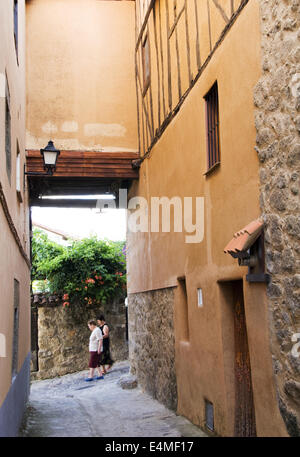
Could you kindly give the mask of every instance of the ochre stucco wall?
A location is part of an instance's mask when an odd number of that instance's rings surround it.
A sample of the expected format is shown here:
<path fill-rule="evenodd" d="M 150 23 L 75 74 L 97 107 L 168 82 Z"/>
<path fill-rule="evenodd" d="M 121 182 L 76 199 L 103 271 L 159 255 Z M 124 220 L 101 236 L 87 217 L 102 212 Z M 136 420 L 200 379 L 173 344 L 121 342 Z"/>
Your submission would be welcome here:
<path fill-rule="evenodd" d="M 137 135 L 136 94 L 134 75 L 135 5 L 132 1 L 117 2 L 113 1 L 82 0 L 34 0 L 27 3 L 27 107 L 26 148 L 37 149 L 45 146 L 50 138 L 54 141 L 56 147 L 69 150 L 137 151 Z"/>
<path fill-rule="evenodd" d="M 0 357 L 0 424 L 1 422 L 1 407 L 12 385 L 12 357 L 14 306 L 14 279 L 18 280 L 20 284 L 18 355 L 18 372 L 22 368 L 24 361 L 30 350 L 30 269 L 21 254 L 12 232 L 14 229 L 24 250 L 29 258 L 29 221 L 27 188 L 23 181 L 23 170 L 25 158 L 25 0 L 19 0 L 18 5 L 19 20 L 18 63 L 17 62 L 14 39 L 13 2 L 6 0 L 0 2 L 0 144 L 0 182 L 9 213 L 5 215 L 2 204 L 0 202 L 0 251 L 1 255 L 0 270 L 0 333 L 5 336 L 6 346 L 6 357 Z M 5 80 L 7 76 L 10 97 L 11 131 L 11 178 L 9 181 L 6 166 L 5 137 Z M 16 162 L 17 140 L 19 144 L 20 156 L 20 169 L 22 202 L 18 199 L 16 191 Z M 23 397 L 20 391 L 9 406 L 16 410 L 20 407 L 18 395 Z M 8 216 L 11 222 L 11 229 L 8 224 Z M 29 386 L 22 386 L 25 390 Z"/>
<path fill-rule="evenodd" d="M 128 233 L 128 267 L 129 293 L 134 294 L 178 285 L 177 277 L 185 276 L 187 284 L 189 340 L 183 342 L 182 301 L 175 291 L 175 305 L 176 368 L 178 396 L 178 411 L 200 426 L 204 426 L 204 398 L 214 403 L 215 414 L 215 432 L 230 437 L 233 433 L 233 365 L 226 348 L 226 321 L 230 318 L 222 297 L 218 281 L 227 281 L 243 279 L 245 305 L 258 436 L 286 436 L 286 431 L 277 407 L 269 345 L 269 328 L 265 286 L 260 284 L 250 284 L 245 281 L 247 268 L 238 266 L 236 261 L 229 255 L 224 254 L 223 249 L 236 231 L 260 216 L 258 162 L 255 146 L 255 137 L 253 89 L 261 74 L 261 56 L 259 2 L 250 0 L 218 48 L 179 111 L 141 166 L 139 183 L 132 186 L 130 196 L 142 195 L 149 201 L 154 196 L 205 197 L 204 222 L 204 240 L 198 244 L 185 244 L 184 233 Z M 203 98 L 217 79 L 219 95 L 221 166 L 207 176 L 205 117 L 205 103 Z M 197 303 L 197 288 L 202 288 L 204 305 L 200 309 Z"/>
<path fill-rule="evenodd" d="M 148 200 L 151 196 L 205 197 L 205 230 L 203 243 L 197 244 L 185 244 L 183 234 L 151 234 L 139 235 L 145 244 L 144 257 L 139 256 L 139 243 L 132 243 L 130 248 L 129 273 L 134 278 L 128 285 L 131 292 L 177 285 L 177 277 L 204 265 L 211 264 L 211 268 L 222 268 L 223 273 L 233 271 L 239 274 L 241 269 L 237 268 L 231 257 L 224 255 L 223 249 L 235 231 L 259 216 L 258 169 L 257 155 L 254 150 L 255 136 L 253 94 L 252 90 L 260 75 L 260 40 L 257 2 L 251 2 L 245 9 L 221 45 L 217 50 L 195 86 L 189 94 L 182 107 L 151 152 L 151 157 L 143 162 L 140 172 L 140 181 L 132 189 L 131 195 L 145 196 Z M 209 176 L 203 176 L 207 169 L 206 147 L 205 112 L 204 96 L 217 79 L 219 95 L 221 159 L 221 166 Z M 153 275 L 144 275 L 149 261 Z M 168 268 L 161 262 L 161 258 L 168 258 Z"/>

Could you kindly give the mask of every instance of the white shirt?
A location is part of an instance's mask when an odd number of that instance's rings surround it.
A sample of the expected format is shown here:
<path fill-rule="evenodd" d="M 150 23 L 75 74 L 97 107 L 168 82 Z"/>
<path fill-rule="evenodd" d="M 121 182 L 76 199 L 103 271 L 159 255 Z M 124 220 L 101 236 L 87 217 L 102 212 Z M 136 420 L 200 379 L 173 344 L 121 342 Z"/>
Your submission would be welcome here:
<path fill-rule="evenodd" d="M 98 351 L 99 343 L 100 340 L 104 340 L 103 339 L 102 333 L 99 327 L 96 327 L 91 333 L 89 343 L 89 351 L 91 352 Z"/>

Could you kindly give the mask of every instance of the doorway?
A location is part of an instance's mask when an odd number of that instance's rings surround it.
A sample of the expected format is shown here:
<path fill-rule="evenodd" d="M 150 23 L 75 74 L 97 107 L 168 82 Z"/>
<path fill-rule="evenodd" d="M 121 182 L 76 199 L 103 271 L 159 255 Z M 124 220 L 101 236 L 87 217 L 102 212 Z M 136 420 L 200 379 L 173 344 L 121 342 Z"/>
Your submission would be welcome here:
<path fill-rule="evenodd" d="M 234 422 L 233 429 L 234 436 L 239 437 L 256 437 L 255 409 L 254 405 L 250 358 L 248 340 L 245 309 L 244 305 L 243 284 L 243 280 L 235 280 L 233 281 L 223 281 L 219 283 L 223 300 L 222 300 L 225 311 L 224 314 L 224 349 L 231 353 L 230 362 L 226 367 L 231 392 L 229 396 L 232 409 L 231 417 Z"/>

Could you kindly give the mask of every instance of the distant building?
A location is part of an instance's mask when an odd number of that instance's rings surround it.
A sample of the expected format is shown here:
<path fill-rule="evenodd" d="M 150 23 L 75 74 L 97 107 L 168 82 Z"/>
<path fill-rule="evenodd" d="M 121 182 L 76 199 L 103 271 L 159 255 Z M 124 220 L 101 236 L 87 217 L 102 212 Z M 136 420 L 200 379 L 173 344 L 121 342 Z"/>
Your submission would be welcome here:
<path fill-rule="evenodd" d="M 41 230 L 47 234 L 47 235 L 51 240 L 63 245 L 69 245 L 74 241 L 78 239 L 74 237 L 63 231 L 56 229 L 51 228 L 39 223 L 32 221 L 32 225 L 33 229 L 36 228 Z"/>

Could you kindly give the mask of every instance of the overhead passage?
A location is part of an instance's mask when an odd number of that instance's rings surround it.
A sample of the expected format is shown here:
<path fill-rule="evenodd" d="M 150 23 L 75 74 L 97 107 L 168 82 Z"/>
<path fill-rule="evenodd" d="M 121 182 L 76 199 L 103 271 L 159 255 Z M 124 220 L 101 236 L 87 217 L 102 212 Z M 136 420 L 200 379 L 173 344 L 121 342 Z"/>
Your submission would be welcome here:
<path fill-rule="evenodd" d="M 117 197 L 118 191 L 121 187 L 128 189 L 132 181 L 139 178 L 139 154 L 135 152 L 110 152 L 88 151 L 71 151 L 61 150 L 57 160 L 56 169 L 52 176 L 28 176 L 30 200 L 30 205 L 47 206 L 51 205 L 60 206 L 70 206 L 75 207 L 90 206 L 91 202 L 80 199 L 69 201 L 51 202 L 41 199 L 41 197 L 56 195 L 88 195 L 109 193 L 113 194 Z M 43 160 L 39 150 L 28 150 L 26 160 L 26 172 L 44 172 Z"/>

